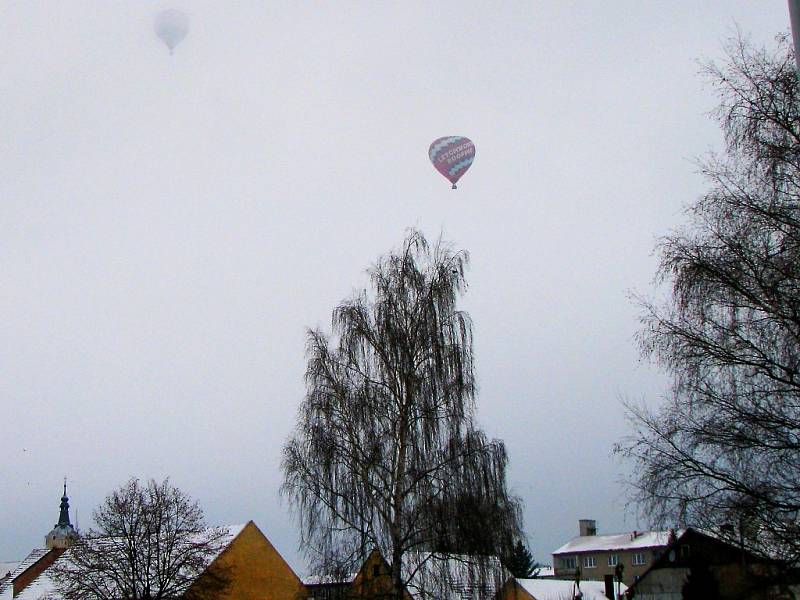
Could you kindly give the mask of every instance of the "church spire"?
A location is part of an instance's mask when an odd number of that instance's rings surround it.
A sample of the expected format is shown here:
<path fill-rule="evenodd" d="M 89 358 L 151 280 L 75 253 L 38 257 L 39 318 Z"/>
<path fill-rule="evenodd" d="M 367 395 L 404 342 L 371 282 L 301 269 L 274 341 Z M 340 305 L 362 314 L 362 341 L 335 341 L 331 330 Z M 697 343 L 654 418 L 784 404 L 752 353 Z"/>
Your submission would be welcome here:
<path fill-rule="evenodd" d="M 70 522 L 69 513 L 69 504 L 67 494 L 67 480 L 65 476 L 64 481 L 64 490 L 61 499 L 59 520 L 56 527 L 63 527 L 65 526 L 71 528 L 72 526 Z"/>
<path fill-rule="evenodd" d="M 64 480 L 63 494 L 61 498 L 59 520 L 52 530 L 45 536 L 45 542 L 48 549 L 57 548 L 65 548 L 72 544 L 77 538 L 77 533 L 70 522 L 69 513 L 69 506 L 66 483 L 66 476 Z"/>

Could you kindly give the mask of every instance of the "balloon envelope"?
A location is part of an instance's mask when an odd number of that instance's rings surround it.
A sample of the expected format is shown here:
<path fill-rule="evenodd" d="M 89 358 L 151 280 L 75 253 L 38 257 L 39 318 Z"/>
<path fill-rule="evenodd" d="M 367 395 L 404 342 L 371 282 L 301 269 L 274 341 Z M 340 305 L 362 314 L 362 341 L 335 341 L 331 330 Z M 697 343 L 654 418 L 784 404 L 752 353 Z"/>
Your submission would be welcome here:
<path fill-rule="evenodd" d="M 188 32 L 189 24 L 188 16 L 184 13 L 175 9 L 168 9 L 158 13 L 155 18 L 154 23 L 154 30 L 156 34 L 167 46 L 171 52 L 178 43 L 184 39 Z"/>
<path fill-rule="evenodd" d="M 473 162 L 475 154 L 475 147 L 472 141 L 465 137 L 459 136 L 448 136 L 437 139 L 429 147 L 429 158 L 436 169 L 452 183 L 452 187 L 456 190 L 456 183 L 470 167 Z"/>

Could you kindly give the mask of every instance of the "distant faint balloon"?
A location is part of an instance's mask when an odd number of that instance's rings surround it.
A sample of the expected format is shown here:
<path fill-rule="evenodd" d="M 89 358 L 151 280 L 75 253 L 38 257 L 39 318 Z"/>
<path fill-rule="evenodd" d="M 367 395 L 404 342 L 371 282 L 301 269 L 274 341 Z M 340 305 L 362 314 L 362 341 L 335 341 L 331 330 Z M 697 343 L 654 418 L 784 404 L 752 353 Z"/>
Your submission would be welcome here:
<path fill-rule="evenodd" d="M 472 141 L 465 137 L 457 136 L 450 136 L 437 139 L 429 147 L 429 158 L 436 169 L 452 183 L 452 189 L 456 189 L 456 183 L 470 167 L 473 162 L 476 150 Z"/>
<path fill-rule="evenodd" d="M 171 54 L 176 46 L 184 39 L 188 32 L 189 26 L 189 20 L 187 14 L 175 9 L 168 9 L 158 13 L 155 18 L 154 23 L 154 29 L 156 34 L 169 49 Z"/>

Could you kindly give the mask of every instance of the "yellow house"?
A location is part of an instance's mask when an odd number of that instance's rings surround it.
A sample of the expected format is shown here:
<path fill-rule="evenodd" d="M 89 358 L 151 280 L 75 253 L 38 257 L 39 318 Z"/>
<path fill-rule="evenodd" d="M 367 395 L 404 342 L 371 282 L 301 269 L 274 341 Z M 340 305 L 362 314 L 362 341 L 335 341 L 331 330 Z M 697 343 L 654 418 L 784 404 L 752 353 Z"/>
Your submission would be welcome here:
<path fill-rule="evenodd" d="M 329 577 L 317 577 L 309 578 L 306 582 L 309 600 L 391 600 L 394 596 L 391 575 L 391 567 L 378 550 L 373 550 L 364 562 L 358 572 L 341 578 Z M 404 594 L 405 600 L 412 600 L 412 596 L 406 590 Z"/>
<path fill-rule="evenodd" d="M 506 582 L 501 589 L 500 593 L 498 595 L 498 600 L 536 600 L 514 577 L 510 577 Z"/>
<path fill-rule="evenodd" d="M 208 571 L 224 572 L 229 581 L 228 587 L 219 600 L 301 600 L 307 597 L 307 592 L 300 579 L 251 519 L 236 535 L 228 545 L 209 566 Z M 203 575 L 195 585 L 202 585 Z"/>
<path fill-rule="evenodd" d="M 353 581 L 350 590 L 350 599 L 357 600 L 364 598 L 374 600 L 388 599 L 394 597 L 391 572 L 391 567 L 378 550 L 373 550 L 364 563 Z M 404 593 L 405 600 L 413 600 L 407 589 Z"/>

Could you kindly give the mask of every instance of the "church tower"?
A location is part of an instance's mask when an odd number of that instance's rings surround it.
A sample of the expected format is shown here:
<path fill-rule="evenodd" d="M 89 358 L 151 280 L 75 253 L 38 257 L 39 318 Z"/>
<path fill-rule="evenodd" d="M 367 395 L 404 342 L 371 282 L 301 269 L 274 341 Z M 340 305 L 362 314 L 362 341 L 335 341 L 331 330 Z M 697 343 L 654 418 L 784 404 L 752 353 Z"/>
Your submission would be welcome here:
<path fill-rule="evenodd" d="M 69 513 L 69 505 L 66 486 L 66 480 L 65 478 L 63 495 L 61 499 L 59 520 L 52 530 L 45 536 L 45 541 L 47 549 L 60 548 L 66 548 L 76 541 L 78 537 L 77 533 L 70 522 Z"/>

